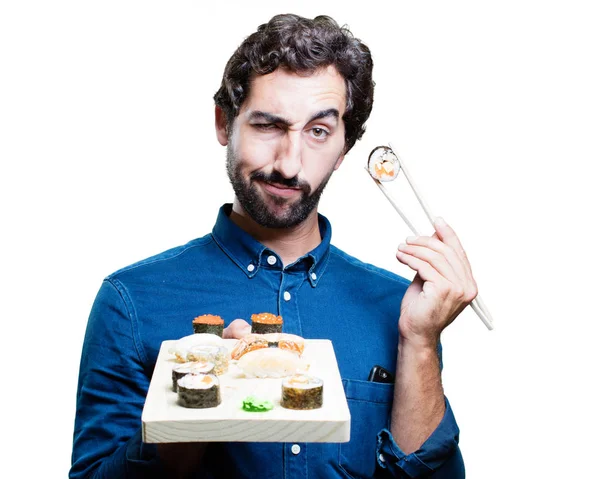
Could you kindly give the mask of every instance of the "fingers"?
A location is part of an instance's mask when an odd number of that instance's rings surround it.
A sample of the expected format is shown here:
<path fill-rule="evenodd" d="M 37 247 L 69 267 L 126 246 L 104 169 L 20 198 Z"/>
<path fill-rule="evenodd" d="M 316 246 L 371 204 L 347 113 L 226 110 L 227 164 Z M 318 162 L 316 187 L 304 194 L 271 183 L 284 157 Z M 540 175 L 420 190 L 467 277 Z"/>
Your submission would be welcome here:
<path fill-rule="evenodd" d="M 437 217 L 434 223 L 434 227 L 436 231 L 436 234 L 442 242 L 450 247 L 468 264 L 468 260 L 466 254 L 458 237 L 454 230 L 440 217 Z"/>
<path fill-rule="evenodd" d="M 437 283 L 448 281 L 437 269 L 433 267 L 431 263 L 421 257 L 400 249 L 404 245 L 400 245 L 399 249 L 396 254 L 397 259 L 402 263 L 406 265 L 418 273 L 422 280 Z"/>
<path fill-rule="evenodd" d="M 469 281 L 466 292 L 466 295 L 472 300 L 477 296 L 478 292 L 477 285 L 473 276 L 471 266 L 464 249 L 455 231 L 439 216 L 434 223 L 434 227 L 438 236 L 443 243 L 451 247 L 459 257 L 466 271 Z"/>
<path fill-rule="evenodd" d="M 428 263 L 442 276 L 448 280 L 454 282 L 458 281 L 459 276 L 464 275 L 465 270 L 461 262 L 453 251 L 438 240 L 426 237 L 409 237 L 406 244 L 402 244 L 398 246 L 398 250 L 403 253 L 416 257 Z"/>
<path fill-rule="evenodd" d="M 234 319 L 223 331 L 223 339 L 239 339 L 251 333 L 251 325 L 242 319 Z"/>
<path fill-rule="evenodd" d="M 425 281 L 434 281 L 440 276 L 453 285 L 456 292 L 471 300 L 477 295 L 477 286 L 474 280 L 469 262 L 458 238 L 453 229 L 440 218 L 435 221 L 436 232 L 430 237 L 425 236 L 411 237 L 407 238 L 406 243 L 399 246 L 397 256 L 399 261 L 417 271 Z"/>

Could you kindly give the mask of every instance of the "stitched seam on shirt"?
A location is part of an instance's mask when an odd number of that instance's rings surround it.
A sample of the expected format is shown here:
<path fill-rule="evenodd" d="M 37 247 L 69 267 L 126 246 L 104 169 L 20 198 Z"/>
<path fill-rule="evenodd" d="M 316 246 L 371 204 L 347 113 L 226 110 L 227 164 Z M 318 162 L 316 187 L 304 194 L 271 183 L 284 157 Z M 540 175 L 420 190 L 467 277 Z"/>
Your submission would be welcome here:
<path fill-rule="evenodd" d="M 195 244 L 182 246 L 182 250 L 177 252 L 173 252 L 172 255 L 165 257 L 160 258 L 143 260 L 132 265 L 123 268 L 110 275 L 109 274 L 109 278 L 128 272 L 143 266 L 151 265 L 156 263 L 173 259 L 189 251 L 190 249 L 207 245 L 211 242 L 211 238 L 209 237 L 197 239 L 201 242 Z"/>
<path fill-rule="evenodd" d="M 331 254 L 334 254 L 346 262 L 351 265 L 362 269 L 370 272 L 383 278 L 388 279 L 392 281 L 406 285 L 412 284 L 407 279 L 400 277 L 394 277 L 395 273 L 389 272 L 389 276 L 379 271 L 377 271 L 376 266 L 362 263 L 358 260 L 354 258 L 350 258 L 346 256 L 346 253 L 343 253 L 340 249 L 340 253 L 332 250 Z"/>
<path fill-rule="evenodd" d="M 434 469 L 432 468 L 424 462 L 419 458 L 416 452 L 408 455 L 410 456 L 408 457 L 412 456 L 421 464 L 430 471 L 434 471 Z"/>
<path fill-rule="evenodd" d="M 147 361 L 147 357 L 143 349 L 143 345 L 138 343 L 137 331 L 134 325 L 134 315 L 137 323 L 137 316 L 135 313 L 135 308 L 131 299 L 123 283 L 115 279 L 106 279 L 116 290 L 120 295 L 127 310 L 128 315 L 132 332 L 132 339 L 136 352 L 141 363 L 145 364 Z"/>
<path fill-rule="evenodd" d="M 250 277 L 252 272 L 248 272 L 245 268 L 245 265 L 242 265 L 237 259 L 233 253 L 221 243 L 213 233 L 209 233 L 212 239 L 223 252 L 228 256 L 231 261 L 239 267 Z M 260 268 L 260 261 L 259 264 L 255 266 L 257 272 L 258 268 Z"/>
<path fill-rule="evenodd" d="M 324 262 L 323 266 L 321 270 L 321 273 L 315 281 L 315 287 L 324 275 L 331 257 L 331 244 L 327 251 L 326 257 L 324 258 Z"/>

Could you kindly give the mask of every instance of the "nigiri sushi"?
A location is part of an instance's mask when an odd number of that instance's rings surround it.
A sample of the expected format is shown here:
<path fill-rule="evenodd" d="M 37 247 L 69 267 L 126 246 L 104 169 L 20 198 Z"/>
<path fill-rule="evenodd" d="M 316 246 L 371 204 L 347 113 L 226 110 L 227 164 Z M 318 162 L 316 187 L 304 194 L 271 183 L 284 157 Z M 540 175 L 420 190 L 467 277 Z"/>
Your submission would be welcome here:
<path fill-rule="evenodd" d="M 231 354 L 232 359 L 236 360 L 241 358 L 245 354 L 258 349 L 275 348 L 292 351 L 300 355 L 304 352 L 304 338 L 296 335 L 285 333 L 270 333 L 268 334 L 250 334 L 245 336 L 238 341 L 234 347 Z"/>
<path fill-rule="evenodd" d="M 309 364 L 296 353 L 291 351 L 277 348 L 265 348 L 248 352 L 241 357 L 237 364 L 247 377 L 270 378 L 277 378 L 289 376 L 299 372 L 306 371 Z"/>

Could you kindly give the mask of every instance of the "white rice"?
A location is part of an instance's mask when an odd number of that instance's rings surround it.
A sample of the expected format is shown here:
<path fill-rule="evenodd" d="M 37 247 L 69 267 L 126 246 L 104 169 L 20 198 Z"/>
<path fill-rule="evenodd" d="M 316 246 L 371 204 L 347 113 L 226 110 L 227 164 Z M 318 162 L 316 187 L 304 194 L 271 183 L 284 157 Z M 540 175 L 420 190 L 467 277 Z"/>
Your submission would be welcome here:
<path fill-rule="evenodd" d="M 216 383 L 218 386 L 218 381 L 215 375 L 209 374 L 188 374 L 177 381 L 178 386 L 188 389 L 211 389 Z M 206 377 L 210 377 L 210 382 L 205 382 Z"/>

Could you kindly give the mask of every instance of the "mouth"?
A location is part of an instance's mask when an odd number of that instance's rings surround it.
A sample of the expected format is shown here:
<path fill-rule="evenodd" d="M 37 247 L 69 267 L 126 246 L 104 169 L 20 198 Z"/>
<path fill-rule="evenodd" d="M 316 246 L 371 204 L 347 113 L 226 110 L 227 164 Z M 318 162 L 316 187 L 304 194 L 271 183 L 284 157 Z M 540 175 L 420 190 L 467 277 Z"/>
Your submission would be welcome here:
<path fill-rule="evenodd" d="M 300 188 L 294 188 L 283 185 L 282 184 L 274 183 L 261 182 L 262 185 L 265 191 L 272 196 L 288 198 L 296 195 L 302 191 Z"/>

